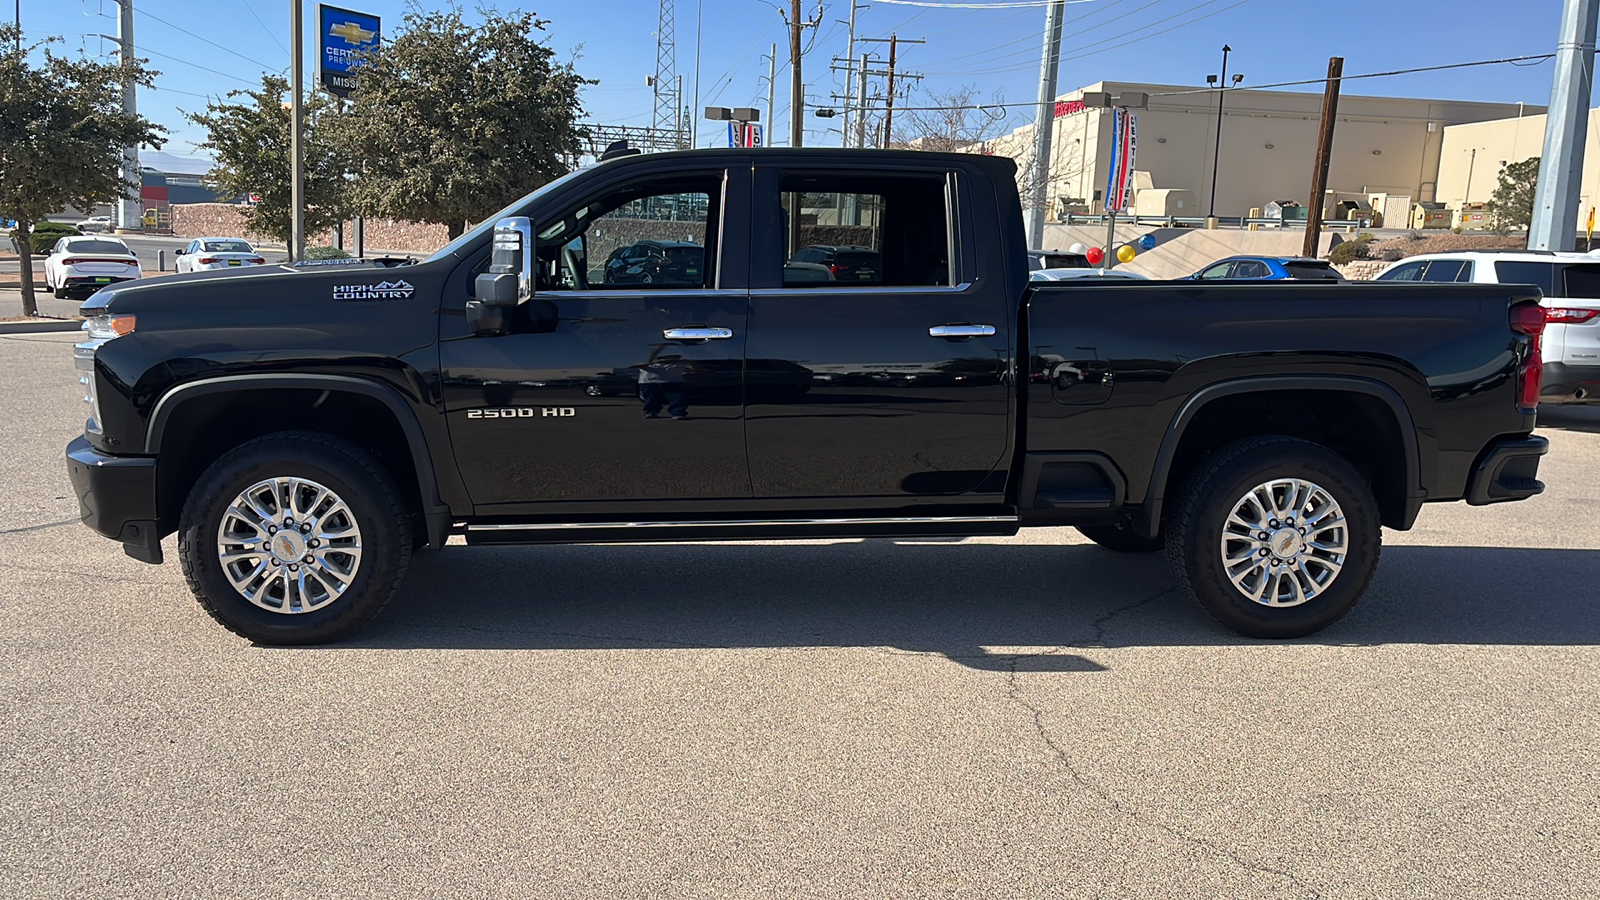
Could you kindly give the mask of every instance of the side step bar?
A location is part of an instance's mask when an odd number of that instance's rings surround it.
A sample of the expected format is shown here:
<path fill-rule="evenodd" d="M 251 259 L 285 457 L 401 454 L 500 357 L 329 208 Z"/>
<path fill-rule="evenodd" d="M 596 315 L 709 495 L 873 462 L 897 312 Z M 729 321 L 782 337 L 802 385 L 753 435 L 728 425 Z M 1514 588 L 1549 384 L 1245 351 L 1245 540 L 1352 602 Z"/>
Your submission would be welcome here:
<path fill-rule="evenodd" d="M 544 522 L 515 522 L 466 525 L 465 538 L 468 545 L 536 544 L 541 543 L 624 543 L 753 540 L 812 538 L 874 538 L 953 536 L 1007 536 L 1017 533 L 1020 521 L 1016 515 L 915 517 L 863 517 L 841 518 L 590 522 L 568 523 Z"/>

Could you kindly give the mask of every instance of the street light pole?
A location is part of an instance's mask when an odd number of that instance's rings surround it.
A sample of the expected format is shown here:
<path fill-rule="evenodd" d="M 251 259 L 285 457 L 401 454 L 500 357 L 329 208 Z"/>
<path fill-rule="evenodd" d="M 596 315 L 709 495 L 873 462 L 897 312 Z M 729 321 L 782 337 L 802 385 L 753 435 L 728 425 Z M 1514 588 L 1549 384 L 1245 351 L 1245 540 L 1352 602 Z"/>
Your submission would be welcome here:
<path fill-rule="evenodd" d="M 1223 51 L 1221 75 L 1217 83 L 1218 87 L 1218 115 L 1214 149 L 1213 170 L 1208 218 L 1215 218 L 1215 202 L 1218 172 L 1220 160 L 1220 141 L 1223 125 L 1224 100 L 1227 88 L 1227 63 L 1231 47 L 1225 44 Z"/>
<path fill-rule="evenodd" d="M 297 262 L 304 256 L 305 246 L 304 207 L 304 150 L 302 141 L 304 125 L 303 88 L 303 39 L 302 0 L 291 0 L 292 61 L 291 82 L 291 218 L 290 262 Z"/>

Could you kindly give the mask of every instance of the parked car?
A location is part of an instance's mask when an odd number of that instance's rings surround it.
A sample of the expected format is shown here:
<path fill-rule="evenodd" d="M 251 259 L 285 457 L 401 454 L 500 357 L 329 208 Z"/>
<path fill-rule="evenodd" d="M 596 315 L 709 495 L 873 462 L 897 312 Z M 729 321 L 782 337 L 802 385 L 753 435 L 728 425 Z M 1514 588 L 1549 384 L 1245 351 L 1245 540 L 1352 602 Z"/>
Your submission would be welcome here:
<path fill-rule="evenodd" d="M 78 226 L 79 230 L 85 233 L 104 232 L 114 231 L 114 226 L 110 216 L 95 216 L 84 219 Z"/>
<path fill-rule="evenodd" d="M 1182 590 L 1225 625 L 1255 637 L 1302 637 L 1335 622 L 1362 597 L 1378 565 L 1385 529 L 1410 529 L 1426 502 L 1498 503 L 1536 496 L 1546 439 L 1534 433 L 1544 312 L 1531 288 L 1488 285 L 1029 282 L 1013 161 L 969 153 L 777 148 L 618 156 L 552 181 L 421 261 L 388 260 L 161 279 L 112 288 L 85 306 L 87 339 L 73 349 L 87 387 L 88 422 L 64 454 L 84 522 L 144 562 L 161 563 L 164 537 L 175 533 L 184 576 L 202 607 L 225 628 L 268 645 L 343 639 L 371 620 L 397 591 L 413 549 L 461 536 L 468 545 L 1015 535 L 1020 528 L 1071 526 L 1116 552 L 1167 551 Z M 720 247 L 710 291 L 659 285 L 618 293 L 557 276 L 585 263 L 568 249 L 624 204 L 747 183 L 770 189 L 728 192 L 703 223 Z M 784 287 L 783 194 L 872 192 L 885 276 L 874 283 Z M 665 423 L 648 411 L 660 393 L 681 410 L 688 387 L 711 390 L 727 405 Z M 1071 590 L 1070 573 L 1027 588 L 1054 597 Z M 936 558 L 921 589 L 940 591 Z M 633 377 L 666 360 L 659 380 Z"/>
<path fill-rule="evenodd" d="M 258 265 L 264 265 L 266 261 L 249 242 L 241 238 L 206 237 L 196 239 L 177 251 L 175 269 L 180 273 Z"/>
<path fill-rule="evenodd" d="M 691 242 L 677 241 L 644 240 L 613 251 L 609 257 L 601 275 L 605 284 L 619 285 L 632 284 L 668 284 L 698 286 L 704 284 L 704 247 Z"/>
<path fill-rule="evenodd" d="M 1547 319 L 1542 338 L 1543 380 L 1541 403 L 1600 403 L 1600 255 L 1523 250 L 1502 252 L 1480 251 L 1419 255 L 1396 262 L 1377 276 L 1378 281 L 1476 284 L 1531 284 L 1543 293 Z"/>
<path fill-rule="evenodd" d="M 790 258 L 790 262 L 812 263 L 826 267 L 838 282 L 881 282 L 882 264 L 882 255 L 872 248 L 858 245 L 810 245 L 797 250 Z"/>
<path fill-rule="evenodd" d="M 1212 263 L 1190 277 L 1197 280 L 1289 280 L 1342 283 L 1347 281 L 1327 260 L 1299 257 L 1235 256 Z"/>
<path fill-rule="evenodd" d="M 1034 271 L 1049 269 L 1087 269 L 1092 267 L 1086 255 L 1056 250 L 1028 250 L 1029 270 Z"/>
<path fill-rule="evenodd" d="M 100 289 L 110 285 L 139 278 L 141 273 L 136 254 L 120 239 L 107 236 L 69 236 L 59 239 L 45 259 L 45 286 L 58 298 L 84 299 Z"/>
<path fill-rule="evenodd" d="M 821 264 L 791 261 L 784 264 L 783 277 L 785 286 L 806 283 L 823 283 L 837 281 L 836 277 L 828 267 Z"/>
<path fill-rule="evenodd" d="M 1146 276 L 1125 270 L 1096 268 L 1048 268 L 1035 270 L 1029 273 L 1029 280 L 1037 282 L 1050 281 L 1150 281 Z"/>

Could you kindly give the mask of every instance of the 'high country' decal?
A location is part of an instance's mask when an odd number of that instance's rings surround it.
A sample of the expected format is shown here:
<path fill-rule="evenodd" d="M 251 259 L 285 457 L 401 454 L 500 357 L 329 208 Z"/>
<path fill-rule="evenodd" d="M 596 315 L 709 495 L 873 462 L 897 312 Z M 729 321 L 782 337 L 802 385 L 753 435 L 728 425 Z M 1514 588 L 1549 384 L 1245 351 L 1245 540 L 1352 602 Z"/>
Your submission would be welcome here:
<path fill-rule="evenodd" d="M 406 281 L 401 280 L 392 282 L 385 281 L 374 285 L 335 285 L 332 289 L 332 299 L 336 301 L 380 301 L 407 300 L 413 296 L 415 288 Z"/>

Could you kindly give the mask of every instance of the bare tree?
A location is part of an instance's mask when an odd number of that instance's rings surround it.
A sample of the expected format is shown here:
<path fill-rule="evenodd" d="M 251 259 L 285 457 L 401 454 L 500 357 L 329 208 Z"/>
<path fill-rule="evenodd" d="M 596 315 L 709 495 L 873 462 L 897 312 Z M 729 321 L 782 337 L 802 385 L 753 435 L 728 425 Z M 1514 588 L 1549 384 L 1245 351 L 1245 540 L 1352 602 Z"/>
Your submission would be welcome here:
<path fill-rule="evenodd" d="M 922 90 L 913 91 L 908 97 L 905 109 L 897 111 L 891 143 L 892 147 L 933 151 L 973 151 L 980 145 L 1003 134 L 1007 117 L 1003 92 L 996 91 L 986 103 L 978 100 L 978 89 L 972 85 L 965 86 L 940 94 Z"/>

